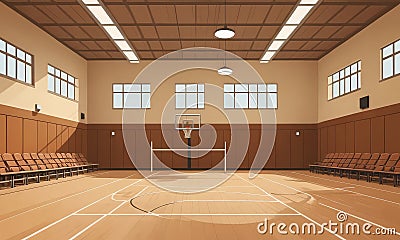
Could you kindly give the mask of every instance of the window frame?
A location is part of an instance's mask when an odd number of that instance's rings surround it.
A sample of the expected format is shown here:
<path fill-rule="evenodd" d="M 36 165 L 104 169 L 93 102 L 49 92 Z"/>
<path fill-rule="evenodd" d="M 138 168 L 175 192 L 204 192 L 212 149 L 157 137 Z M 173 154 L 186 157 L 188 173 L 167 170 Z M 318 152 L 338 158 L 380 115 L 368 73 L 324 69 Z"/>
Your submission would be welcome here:
<path fill-rule="evenodd" d="M 400 76 L 400 72 L 396 74 L 395 72 L 396 66 L 396 62 L 395 60 L 397 55 L 400 55 L 400 49 L 396 52 L 395 48 L 395 44 L 399 42 L 400 45 L 400 39 L 397 40 L 385 46 L 380 49 L 381 71 L 381 75 L 380 82 L 388 80 L 395 77 Z M 383 77 L 384 69 L 384 63 L 383 65 L 384 60 L 391 58 L 392 56 L 393 60 L 392 66 L 393 74 L 390 76 L 385 78 Z M 383 54 L 384 49 L 392 45 L 393 49 L 393 53 L 387 56 L 385 58 Z"/>
<path fill-rule="evenodd" d="M 0 54 L 1 53 L 5 55 L 5 74 L 0 73 L 0 77 L 2 77 L 34 88 L 35 86 L 35 79 L 34 62 L 35 58 L 34 55 L 27 51 L 22 48 L 18 47 L 17 46 L 2 38 L 0 38 L 0 40 L 4 41 L 5 43 L 5 51 L 0 50 Z M 16 77 L 14 78 L 12 77 L 7 75 L 8 69 L 8 57 L 14 58 L 15 60 L 15 65 Z M 25 81 L 18 79 L 18 61 L 22 62 L 25 66 Z M 31 68 L 31 83 L 27 83 L 26 80 L 26 67 L 28 64 Z M 7 45 L 10 45 L 14 47 L 16 52 L 15 56 L 14 56 L 7 51 Z M 22 50 L 25 54 L 25 60 L 18 58 L 17 54 L 18 50 Z M 26 62 L 26 54 L 29 54 L 31 58 L 31 63 Z"/>
<path fill-rule="evenodd" d="M 226 110 L 242 109 L 249 110 L 274 110 L 278 109 L 278 87 L 279 89 L 278 83 L 224 83 L 224 90 L 223 95 L 224 93 L 223 108 Z M 246 108 L 240 107 L 236 107 L 236 93 L 243 93 L 247 94 L 248 102 L 247 106 Z M 233 98 L 234 104 L 232 108 L 226 108 L 225 101 L 225 94 L 233 94 Z M 268 94 L 276 94 L 276 106 L 277 107 L 273 108 L 268 107 Z M 259 107 L 259 104 L 258 97 L 260 93 L 265 93 L 266 95 L 266 107 L 264 108 Z M 251 92 L 252 93 L 256 93 L 257 99 L 257 107 L 250 107 Z M 236 91 L 236 85 L 247 85 L 247 91 L 244 92 Z M 233 85 L 233 92 L 229 91 L 225 91 L 225 85 Z M 274 92 L 268 90 L 268 85 L 275 85 L 276 87 L 276 91 Z M 266 88 L 265 92 L 260 92 L 259 89 L 259 85 L 261 85 L 264 84 Z M 257 85 L 257 91 L 251 91 L 250 89 L 250 85 Z"/>
<path fill-rule="evenodd" d="M 362 63 L 361 59 L 360 59 L 335 72 L 334 73 L 329 75 L 327 79 L 327 97 L 328 101 L 331 101 L 347 95 L 358 91 L 361 89 L 361 79 Z M 354 74 L 357 78 L 356 80 L 357 84 L 357 88 L 355 90 L 351 90 L 351 78 Z M 339 84 L 339 92 L 338 96 L 334 97 L 334 83 L 335 83 L 338 82 Z M 345 91 L 346 83 L 346 78 L 349 78 L 350 83 L 350 91 L 346 93 Z M 342 79 L 344 83 L 344 93 L 340 95 L 340 83 Z M 355 64 L 357 65 L 357 69 L 355 73 L 351 73 L 351 67 Z M 339 74 L 339 79 L 335 81 L 333 78 L 334 74 L 335 75 Z M 331 98 L 329 98 L 329 86 L 331 86 Z M 349 75 L 346 75 L 346 70 L 348 67 L 350 71 Z M 344 74 L 343 79 L 341 76 L 340 78 L 340 74 L 343 70 Z M 331 83 L 329 83 L 329 78 L 332 78 Z"/>
<path fill-rule="evenodd" d="M 132 110 L 147 110 L 151 109 L 151 84 L 149 83 L 113 83 L 112 86 L 112 109 L 115 110 L 123 110 L 127 109 Z M 135 93 L 135 92 L 125 92 L 125 88 L 124 85 L 134 85 L 132 84 L 140 85 L 140 92 L 136 92 L 137 93 L 140 93 L 140 97 L 141 101 L 140 108 L 126 108 L 125 105 L 125 94 L 131 93 Z M 119 108 L 114 107 L 114 94 L 116 93 L 120 93 L 122 94 L 122 106 L 123 107 Z M 142 94 L 144 93 L 148 93 L 150 94 L 149 101 L 149 108 L 143 107 L 142 98 Z M 149 85 L 150 89 L 150 91 L 148 92 L 143 92 L 142 89 L 142 85 Z M 121 92 L 119 91 L 115 92 L 114 89 L 114 85 L 122 85 L 122 90 Z"/>
<path fill-rule="evenodd" d="M 70 101 L 79 102 L 77 98 L 78 87 L 77 82 L 78 78 L 55 66 L 49 63 L 48 62 L 47 69 L 47 89 L 48 93 L 53 94 L 60 97 L 70 100 Z M 59 78 L 60 80 L 60 94 L 55 91 L 56 90 L 53 91 L 49 90 L 48 80 L 49 76 L 52 76 L 54 80 L 54 90 L 56 87 L 56 78 Z M 68 84 L 73 84 L 68 81 L 68 76 L 70 76 L 74 78 L 74 84 L 73 82 L 74 90 L 74 97 L 73 99 L 68 97 L 68 90 L 69 92 Z M 66 82 L 67 86 L 66 88 L 67 90 L 67 96 L 62 95 L 61 92 L 61 86 L 62 82 Z M 62 72 L 66 74 L 67 75 L 67 79 L 66 80 L 61 77 L 62 73 L 61 75 Z M 53 68 L 54 69 L 54 73 L 49 73 L 49 69 L 48 71 L 49 66 Z M 55 74 L 56 70 L 58 70 L 60 71 L 60 75 L 59 77 Z"/>
<path fill-rule="evenodd" d="M 175 90 L 174 94 L 175 100 L 175 109 L 205 109 L 205 87 L 206 87 L 205 83 L 175 83 Z M 196 107 L 187 107 L 187 94 L 189 93 L 195 93 L 196 95 Z M 177 108 L 177 104 L 176 102 L 177 100 L 176 95 L 178 93 L 183 93 L 185 96 L 185 107 L 181 108 Z M 190 85 L 196 85 L 196 91 L 194 92 L 188 92 L 187 90 L 187 86 Z M 199 107 L 199 93 L 202 93 L 203 95 L 203 107 Z M 184 85 L 184 92 L 177 92 L 176 88 L 177 86 L 178 85 Z M 199 85 L 203 85 L 203 91 L 201 92 L 199 92 Z"/>

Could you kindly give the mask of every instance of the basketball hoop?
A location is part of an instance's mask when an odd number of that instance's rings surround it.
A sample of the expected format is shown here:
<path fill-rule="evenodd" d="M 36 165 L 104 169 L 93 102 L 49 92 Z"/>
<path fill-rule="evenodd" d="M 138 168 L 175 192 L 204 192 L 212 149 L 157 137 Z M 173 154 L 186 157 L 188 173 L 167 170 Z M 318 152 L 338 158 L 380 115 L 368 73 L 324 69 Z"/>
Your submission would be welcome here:
<path fill-rule="evenodd" d="M 185 138 L 187 139 L 191 138 L 191 134 L 192 130 L 190 127 L 185 127 L 187 128 L 183 129 Z"/>

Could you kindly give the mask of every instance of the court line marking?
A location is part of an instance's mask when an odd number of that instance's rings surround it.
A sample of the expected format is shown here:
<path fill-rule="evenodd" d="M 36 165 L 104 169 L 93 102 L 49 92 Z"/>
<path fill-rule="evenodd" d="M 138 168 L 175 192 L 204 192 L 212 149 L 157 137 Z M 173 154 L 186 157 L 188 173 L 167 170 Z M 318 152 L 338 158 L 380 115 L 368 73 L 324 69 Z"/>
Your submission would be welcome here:
<path fill-rule="evenodd" d="M 270 194 L 262 188 L 255 184 L 243 178 L 239 175 L 236 175 L 244 181 L 245 181 L 252 185 L 257 186 L 257 188 L 265 193 L 266 195 L 271 197 L 275 199 L 281 203 L 281 204 L 295 212 L 301 215 L 301 216 L 323 228 L 338 238 L 343 240 L 347 240 L 341 236 L 337 234 L 331 230 L 329 228 L 325 227 L 316 221 L 307 216 L 290 206 Z"/>
<path fill-rule="evenodd" d="M 381 228 L 383 228 L 387 229 L 388 228 L 384 227 L 383 226 L 373 222 L 357 216 L 349 213 L 345 211 L 341 210 L 335 208 L 322 203 L 318 203 L 323 206 L 339 212 L 343 212 L 347 214 L 347 215 L 355 218 L 360 220 L 371 224 L 377 226 Z M 396 235 L 400 235 L 400 233 L 396 231 Z"/>
<path fill-rule="evenodd" d="M 130 214 L 82 214 L 76 213 L 78 214 L 74 214 L 74 216 L 105 216 L 103 215 L 110 216 L 157 216 L 155 217 L 162 216 L 300 216 L 302 215 L 296 213 L 290 214 L 283 214 L 285 213 L 279 214 L 280 213 L 274 214 L 265 214 L 267 213 L 259 214 L 255 213 L 253 214 L 249 213 L 251 214 L 242 213 L 244 214 L 238 213 L 220 213 L 222 214 L 214 213 L 203 213 L 205 214 L 199 213 L 180 213 L 182 214 L 176 213 L 177 214 L 172 213 L 168 213 L 150 214 L 146 213 Z"/>
<path fill-rule="evenodd" d="M 400 193 L 398 192 L 393 192 L 388 190 L 382 189 L 366 186 L 353 183 L 351 183 L 343 181 L 338 181 L 330 179 L 324 178 L 319 177 L 305 174 L 294 172 L 291 173 L 301 175 L 308 177 L 320 179 L 328 181 L 350 185 L 372 189 L 385 192 L 391 193 L 395 194 L 400 195 Z"/>
<path fill-rule="evenodd" d="M 76 213 L 78 213 L 83 210 L 103 200 L 112 195 L 112 193 L 111 193 L 85 206 L 66 216 L 44 227 L 31 234 L 26 237 L 25 237 L 21 240 L 26 240 L 40 233 L 57 224 L 72 216 Z M 124 187 L 125 189 L 137 183 L 138 182 L 142 181 L 147 178 L 143 178 L 138 180 L 133 183 L 129 184 L 128 186 Z M 118 179 L 120 180 L 116 180 L 116 181 L 120 181 L 124 179 Z M 129 177 L 133 175 L 128 176 Z"/>
<path fill-rule="evenodd" d="M 133 174 L 124 178 L 115 180 L 111 182 L 85 190 L 81 192 L 76 193 L 72 195 L 62 198 L 46 204 L 30 209 L 17 214 L 0 220 L 0 224 L 2 222 L 16 217 L 41 208 L 46 207 L 55 203 L 71 198 L 88 192 L 102 187 L 107 186 L 120 181 L 127 179 L 137 174 Z"/>
<path fill-rule="evenodd" d="M 362 196 L 377 200 L 393 204 L 398 205 L 400 205 L 400 203 L 385 199 L 377 197 L 375 197 L 370 195 L 357 192 L 349 190 L 347 190 L 344 188 L 336 188 L 329 186 L 326 185 L 322 183 L 318 183 L 306 180 L 307 182 L 322 186 L 326 188 L 334 190 L 347 192 Z"/>
<path fill-rule="evenodd" d="M 74 236 L 70 238 L 70 240 L 74 240 L 75 239 L 92 227 L 96 224 L 108 216 L 106 215 L 104 215 L 83 229 L 79 232 L 74 235 Z M 108 214 L 112 214 L 122 206 L 128 202 L 129 201 L 122 201 L 118 206 L 111 210 Z M 134 198 L 138 196 L 148 188 L 149 187 L 146 187 L 144 188 L 134 196 L 132 197 Z M 120 190 L 122 190 L 121 188 Z"/>

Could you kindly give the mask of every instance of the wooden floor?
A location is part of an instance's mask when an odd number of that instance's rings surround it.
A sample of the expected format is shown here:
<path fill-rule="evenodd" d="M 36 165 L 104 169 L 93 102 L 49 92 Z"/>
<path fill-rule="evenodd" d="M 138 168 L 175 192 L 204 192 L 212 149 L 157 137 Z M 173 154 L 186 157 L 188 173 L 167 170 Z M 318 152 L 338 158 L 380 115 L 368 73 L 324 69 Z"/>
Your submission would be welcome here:
<path fill-rule="evenodd" d="M 216 188 L 202 193 L 192 194 L 171 193 L 154 186 L 135 171 L 102 171 L 59 180 L 17 187 L 13 189 L 3 188 L 0 192 L 0 239 L 161 239 L 320 239 L 399 239 L 400 225 L 400 188 L 391 186 L 323 175 L 312 174 L 306 171 L 295 171 L 265 171 L 254 179 L 247 179 L 248 173 L 244 171 L 233 174 L 229 180 Z M 372 226 L 369 230 L 374 233 L 376 229 L 383 227 L 396 229 L 397 236 L 365 235 L 345 234 L 345 231 L 336 233 L 325 231 L 322 235 L 314 234 L 280 235 L 275 225 L 272 235 L 268 233 L 262 235 L 257 230 L 258 225 L 267 219 L 267 224 L 287 224 L 286 232 L 291 224 L 294 230 L 296 225 L 302 228 L 303 224 L 314 224 L 319 230 L 322 223 L 342 223 L 336 218 L 340 211 L 345 212 L 343 224 L 356 223 L 361 226 L 367 222 Z M 157 172 L 155 176 L 162 176 L 164 172 Z"/>

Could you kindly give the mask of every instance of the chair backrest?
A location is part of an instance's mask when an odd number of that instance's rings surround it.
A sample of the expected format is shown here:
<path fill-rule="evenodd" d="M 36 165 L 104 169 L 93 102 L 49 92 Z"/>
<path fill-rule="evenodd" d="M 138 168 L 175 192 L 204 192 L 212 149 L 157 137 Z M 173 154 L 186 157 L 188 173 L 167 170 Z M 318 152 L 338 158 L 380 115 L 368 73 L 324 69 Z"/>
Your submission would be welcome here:
<path fill-rule="evenodd" d="M 380 156 L 380 154 L 378 153 L 373 153 L 371 156 L 371 157 L 368 161 L 366 168 L 369 169 L 374 169 L 377 162 Z"/>
<path fill-rule="evenodd" d="M 47 168 L 44 162 L 42 161 L 44 160 L 38 159 L 33 159 L 36 163 L 39 168 L 40 169 L 45 170 L 43 169 L 47 169 Z"/>
<path fill-rule="evenodd" d="M 83 153 L 78 153 L 78 156 L 81 158 L 85 158 L 85 157 Z"/>
<path fill-rule="evenodd" d="M 10 172 L 19 172 L 21 170 L 19 166 L 15 160 L 14 159 L 12 155 L 13 154 L 8 153 L 4 153 L 2 156 L 4 162 L 8 168 Z"/>
<path fill-rule="evenodd" d="M 3 160 L 0 154 L 0 173 L 5 173 L 9 171 L 7 166 Z"/>
<path fill-rule="evenodd" d="M 31 169 L 32 170 L 36 170 L 40 169 L 36 163 L 32 158 L 30 153 L 23 153 L 22 155 L 23 159 L 24 159 Z"/>
<path fill-rule="evenodd" d="M 44 153 L 44 157 L 47 159 L 51 159 L 51 157 L 49 153 Z"/>
<path fill-rule="evenodd" d="M 67 158 L 66 153 L 61 153 L 62 157 L 63 158 Z"/>
<path fill-rule="evenodd" d="M 397 163 L 400 162 L 399 160 L 400 158 L 400 154 L 398 153 L 394 153 L 390 155 L 389 159 L 385 165 L 383 169 L 383 171 L 388 171 L 386 172 L 393 171 Z"/>
<path fill-rule="evenodd" d="M 44 154 L 45 153 L 38 153 L 39 160 L 40 159 L 42 160 L 47 159 Z"/>
<path fill-rule="evenodd" d="M 70 153 L 66 153 L 66 158 L 72 158 L 72 154 Z"/>
<path fill-rule="evenodd" d="M 360 158 L 355 167 L 357 169 L 364 169 L 365 167 L 368 163 L 371 157 L 371 154 L 369 153 L 363 153 Z"/>
<path fill-rule="evenodd" d="M 20 153 L 15 153 L 13 154 L 14 158 L 19 166 L 23 171 L 30 171 L 31 169 L 28 163 L 25 161 Z"/>
<path fill-rule="evenodd" d="M 40 158 L 39 157 L 37 153 L 32 153 L 30 154 L 32 159 L 36 160 Z"/>
<path fill-rule="evenodd" d="M 50 157 L 53 159 L 57 159 L 58 158 L 56 154 L 57 153 L 50 153 Z"/>
<path fill-rule="evenodd" d="M 57 157 L 61 159 L 63 158 L 62 154 L 60 153 L 56 153 Z"/>

